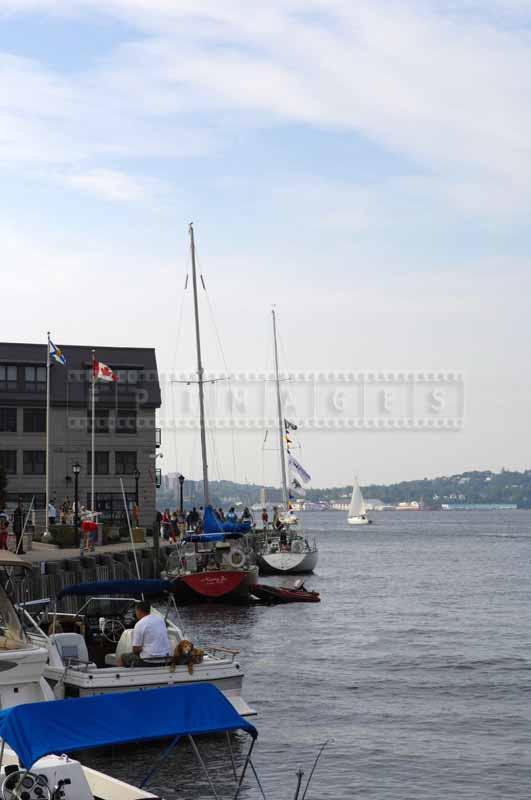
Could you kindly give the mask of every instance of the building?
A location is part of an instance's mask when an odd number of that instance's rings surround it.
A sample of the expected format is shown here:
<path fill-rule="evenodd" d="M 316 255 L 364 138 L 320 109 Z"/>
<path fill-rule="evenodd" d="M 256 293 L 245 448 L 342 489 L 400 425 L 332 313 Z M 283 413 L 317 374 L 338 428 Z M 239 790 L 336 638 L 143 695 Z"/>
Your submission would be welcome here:
<path fill-rule="evenodd" d="M 97 382 L 95 410 L 95 504 L 103 520 L 118 523 L 125 518 L 120 478 L 123 483 L 129 505 L 135 500 L 137 482 L 142 525 L 151 525 L 156 514 L 155 504 L 156 486 L 160 479 L 160 472 L 157 468 L 157 449 L 160 445 L 160 430 L 156 426 L 156 410 L 162 405 L 155 349 L 100 347 L 94 357 L 111 367 L 119 381 L 111 383 Z M 12 506 L 21 495 L 27 508 L 33 496 L 42 521 L 45 502 L 46 421 L 46 344 L 0 343 L 0 463 L 5 469 L 8 479 L 8 504 Z M 89 346 L 63 345 L 66 367 L 54 363 L 50 368 L 50 498 L 59 506 L 65 497 L 74 500 L 74 465 L 79 463 L 79 503 L 90 508 L 91 472 L 91 370 L 92 350 Z"/>

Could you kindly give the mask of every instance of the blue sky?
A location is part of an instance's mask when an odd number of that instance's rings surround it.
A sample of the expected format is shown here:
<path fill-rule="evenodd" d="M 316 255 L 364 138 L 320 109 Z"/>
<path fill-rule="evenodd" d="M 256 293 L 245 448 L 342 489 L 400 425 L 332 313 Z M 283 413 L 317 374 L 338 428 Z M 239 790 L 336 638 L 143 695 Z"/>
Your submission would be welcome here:
<path fill-rule="evenodd" d="M 270 304 L 277 303 L 287 366 L 296 369 L 459 369 L 465 373 L 466 419 L 461 434 L 308 434 L 304 451 L 317 485 L 347 482 L 355 470 L 365 482 L 490 467 L 529 467 L 525 431 L 531 391 L 528 374 L 531 178 L 531 134 L 530 5 L 519 0 L 443 2 L 391 0 L 277 0 L 252 8 L 241 0 L 202 2 L 148 0 L 3 0 L 0 18 L 0 260 L 5 265 L 4 338 L 39 341 L 50 327 L 59 341 L 156 345 L 161 369 L 193 367 L 188 296 L 176 365 L 176 315 L 188 266 L 187 223 L 195 219 L 200 257 L 229 367 L 235 370 L 264 369 Z M 195 440 L 188 434 L 167 442 L 166 470 L 198 471 Z M 236 477 L 261 480 L 260 435 L 243 435 Z M 222 369 L 215 331 L 205 307 L 205 363 L 213 369 Z M 221 436 L 218 446 L 221 473 L 232 449 Z"/>

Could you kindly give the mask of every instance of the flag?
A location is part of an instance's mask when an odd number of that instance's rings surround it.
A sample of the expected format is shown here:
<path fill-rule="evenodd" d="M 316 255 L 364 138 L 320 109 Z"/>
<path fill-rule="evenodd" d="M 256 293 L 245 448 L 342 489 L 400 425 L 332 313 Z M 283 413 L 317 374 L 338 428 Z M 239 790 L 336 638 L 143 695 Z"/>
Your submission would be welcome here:
<path fill-rule="evenodd" d="M 93 374 L 94 380 L 100 380 L 108 382 L 115 382 L 118 380 L 118 376 L 113 372 L 109 366 L 105 364 L 94 359 L 93 362 Z"/>
<path fill-rule="evenodd" d="M 288 457 L 289 468 L 297 473 L 300 477 L 304 483 L 308 483 L 311 479 L 311 477 L 306 471 L 302 465 L 290 454 Z"/>
<path fill-rule="evenodd" d="M 290 482 L 290 487 L 294 492 L 300 496 L 305 496 L 306 491 L 302 485 L 297 479 L 297 478 L 293 476 Z"/>
<path fill-rule="evenodd" d="M 49 339 L 48 341 L 49 345 L 49 355 L 50 361 L 53 361 L 62 365 L 66 365 L 66 360 L 64 355 L 61 349 L 57 346 Z"/>
<path fill-rule="evenodd" d="M 286 419 L 284 419 L 284 423 L 286 431 L 290 430 L 295 431 L 298 429 L 298 426 L 292 422 Z"/>

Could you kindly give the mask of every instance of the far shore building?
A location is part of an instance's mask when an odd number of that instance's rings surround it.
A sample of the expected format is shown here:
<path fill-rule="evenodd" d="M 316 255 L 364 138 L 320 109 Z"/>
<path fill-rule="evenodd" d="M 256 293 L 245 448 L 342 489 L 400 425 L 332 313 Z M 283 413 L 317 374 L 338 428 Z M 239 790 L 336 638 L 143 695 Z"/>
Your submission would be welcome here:
<path fill-rule="evenodd" d="M 120 478 L 123 482 L 129 507 L 135 501 L 137 484 L 141 525 L 151 526 L 156 516 L 156 488 L 161 479 L 156 457 L 161 442 L 160 429 L 156 427 L 156 412 L 162 403 L 155 351 L 151 348 L 97 347 L 95 357 L 109 366 L 118 376 L 117 383 L 96 382 L 95 429 L 95 505 L 101 520 L 110 524 L 123 524 L 125 517 Z M 13 507 L 20 495 L 27 509 L 33 496 L 39 520 L 44 523 L 46 439 L 46 344 L 0 343 L 0 463 L 5 469 L 8 479 L 7 494 L 8 506 Z M 91 474 L 91 377 L 92 347 L 66 344 L 61 346 L 67 365 L 54 364 L 50 367 L 50 497 L 58 510 L 65 497 L 72 503 L 74 499 L 74 464 L 80 464 L 79 485 L 79 504 L 90 508 Z"/>

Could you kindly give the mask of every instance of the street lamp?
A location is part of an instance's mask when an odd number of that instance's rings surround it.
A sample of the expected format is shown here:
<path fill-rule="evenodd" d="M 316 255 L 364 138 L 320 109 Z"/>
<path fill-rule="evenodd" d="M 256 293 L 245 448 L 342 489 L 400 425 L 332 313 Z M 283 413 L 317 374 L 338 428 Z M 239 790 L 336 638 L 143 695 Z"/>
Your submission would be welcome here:
<path fill-rule="evenodd" d="M 133 475 L 135 479 L 135 503 L 138 507 L 139 503 L 139 487 L 140 471 L 136 467 L 133 473 Z"/>
<path fill-rule="evenodd" d="M 79 491 L 78 493 L 79 486 L 78 484 L 81 467 L 79 463 L 77 462 L 72 465 L 72 470 L 74 474 L 74 507 L 75 511 L 74 516 L 74 523 L 76 531 L 77 532 L 79 528 Z"/>
<path fill-rule="evenodd" d="M 183 486 L 185 479 L 184 475 L 180 474 L 179 474 L 178 478 L 180 486 L 180 508 L 181 514 L 183 511 Z"/>

